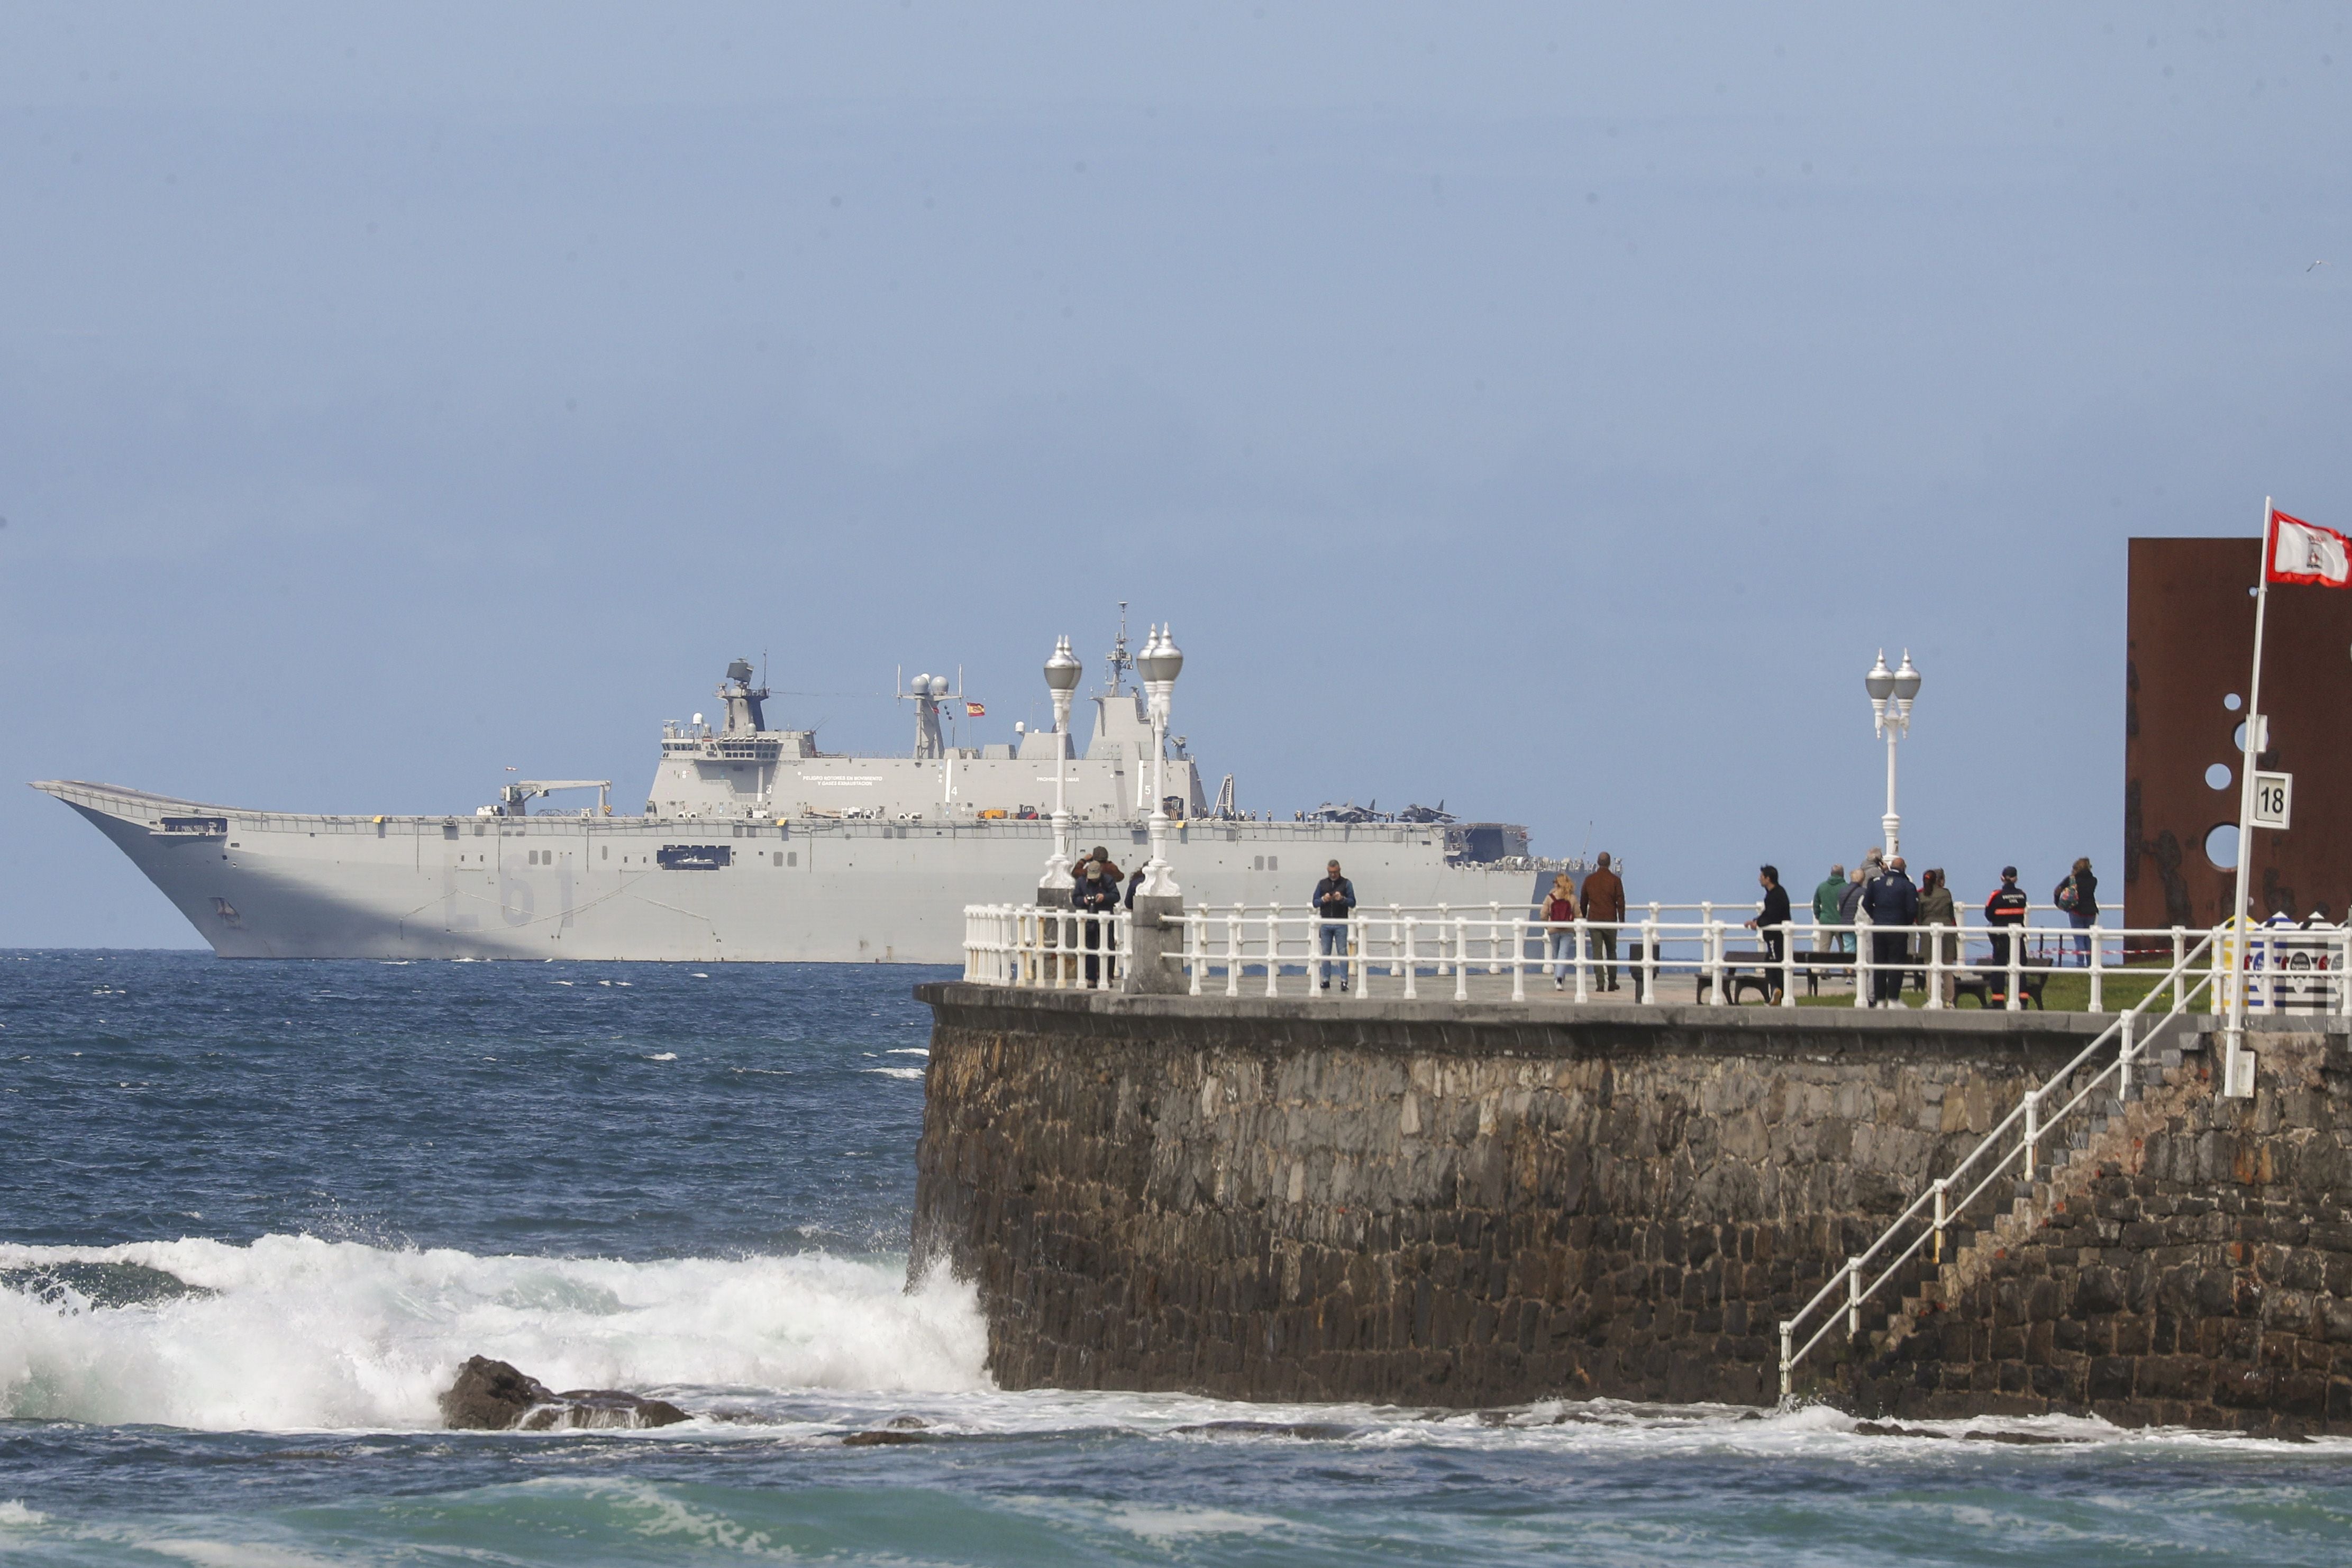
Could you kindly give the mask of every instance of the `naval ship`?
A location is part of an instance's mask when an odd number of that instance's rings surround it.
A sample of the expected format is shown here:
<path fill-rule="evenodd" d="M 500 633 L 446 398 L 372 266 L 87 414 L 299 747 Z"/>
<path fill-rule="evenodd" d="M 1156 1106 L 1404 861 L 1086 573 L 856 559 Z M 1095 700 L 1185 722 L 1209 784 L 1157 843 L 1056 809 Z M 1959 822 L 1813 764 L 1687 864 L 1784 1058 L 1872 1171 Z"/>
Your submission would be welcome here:
<path fill-rule="evenodd" d="M 665 722 L 658 763 L 641 812 L 614 814 L 609 780 L 520 780 L 462 816 L 303 815 L 194 802 L 109 784 L 69 780 L 34 783 L 84 816 L 123 850 L 222 957 L 961 963 L 965 905 L 1034 900 L 1054 852 L 1056 775 L 1079 857 L 1099 844 L 1127 870 L 1146 861 L 1155 759 L 1165 782 L 1169 862 L 1188 906 L 1305 904 L 1328 859 L 1339 858 L 1366 905 L 1528 908 L 1563 862 L 1531 858 L 1524 826 L 1455 820 L 1441 809 L 1327 806 L 1283 820 L 1236 812 L 1231 773 L 1210 801 L 1186 741 L 1154 726 L 1122 621 L 1081 754 L 1067 718 L 1080 668 L 1064 637 L 1045 672 L 1057 701 L 1055 724 L 979 747 L 948 744 L 941 721 L 979 712 L 942 677 L 920 674 L 901 695 L 917 720 L 911 754 L 856 755 L 824 751 L 814 730 L 772 729 L 749 660 L 732 661 L 718 690 L 716 721 Z M 596 808 L 548 810 L 551 795 L 594 788 Z"/>

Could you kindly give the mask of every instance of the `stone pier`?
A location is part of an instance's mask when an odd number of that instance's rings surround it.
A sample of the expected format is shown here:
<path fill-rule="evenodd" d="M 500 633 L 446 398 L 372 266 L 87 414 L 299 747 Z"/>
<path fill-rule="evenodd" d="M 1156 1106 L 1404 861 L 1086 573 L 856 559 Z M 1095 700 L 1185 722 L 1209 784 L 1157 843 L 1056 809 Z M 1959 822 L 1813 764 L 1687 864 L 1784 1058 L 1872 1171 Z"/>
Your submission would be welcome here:
<path fill-rule="evenodd" d="M 913 1242 L 915 1269 L 942 1264 L 976 1281 L 988 1321 L 991 1370 L 1003 1385 L 1198 1391 L 1233 1397 L 1485 1405 L 1593 1396 L 1771 1405 L 1778 1394 L 1777 1324 L 2110 1020 L 2084 1015 L 1428 1002 L 1347 1002 L 1016 991 L 955 983 L 919 988 L 935 1013 Z M 2217 1100 L 2208 1036 L 2192 1015 L 2159 1033 L 2128 1099 L 2056 1137 L 2036 1184 L 2008 1183 L 1847 1337 L 1841 1325 L 1801 1368 L 1798 1394 L 1877 1415 L 2094 1411 L 2121 1422 L 2352 1432 L 2352 1123 L 2339 1115 L 2352 1055 L 2318 1020 L 2263 1031 L 2255 1099 Z"/>

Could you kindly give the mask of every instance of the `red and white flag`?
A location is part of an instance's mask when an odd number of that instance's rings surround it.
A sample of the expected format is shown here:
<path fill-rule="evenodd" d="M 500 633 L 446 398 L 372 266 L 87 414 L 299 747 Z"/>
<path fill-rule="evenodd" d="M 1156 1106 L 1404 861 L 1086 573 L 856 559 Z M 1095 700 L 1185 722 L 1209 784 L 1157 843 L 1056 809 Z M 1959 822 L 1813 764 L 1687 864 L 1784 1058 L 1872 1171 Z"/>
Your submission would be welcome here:
<path fill-rule="evenodd" d="M 2294 518 L 2273 509 L 2271 514 L 2273 538 L 2265 571 L 2267 581 L 2352 588 L 2352 541 L 2343 534 Z"/>

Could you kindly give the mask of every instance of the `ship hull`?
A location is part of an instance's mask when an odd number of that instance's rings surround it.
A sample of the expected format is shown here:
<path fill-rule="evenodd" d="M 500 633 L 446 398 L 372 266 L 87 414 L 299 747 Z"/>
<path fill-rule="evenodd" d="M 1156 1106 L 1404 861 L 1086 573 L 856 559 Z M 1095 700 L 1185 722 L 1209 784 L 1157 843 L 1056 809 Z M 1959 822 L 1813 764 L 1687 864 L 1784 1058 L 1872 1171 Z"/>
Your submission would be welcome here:
<path fill-rule="evenodd" d="M 813 820 L 755 824 L 613 816 L 446 817 L 300 816 L 209 805 L 108 785 L 55 781 L 36 785 L 68 805 L 123 850 L 222 957 L 961 963 L 965 905 L 1031 900 L 1052 843 L 1050 823 L 1006 819 L 928 825 Z M 1549 876 L 1528 865 L 1449 860 L 1443 831 L 1418 825 L 1192 821 L 1175 830 L 1169 858 L 1189 905 L 1304 904 L 1328 858 L 1340 858 L 1366 905 L 1528 908 Z M 1101 844 L 1130 869 L 1150 853 L 1140 826 L 1095 822 L 1077 826 L 1077 848 Z"/>

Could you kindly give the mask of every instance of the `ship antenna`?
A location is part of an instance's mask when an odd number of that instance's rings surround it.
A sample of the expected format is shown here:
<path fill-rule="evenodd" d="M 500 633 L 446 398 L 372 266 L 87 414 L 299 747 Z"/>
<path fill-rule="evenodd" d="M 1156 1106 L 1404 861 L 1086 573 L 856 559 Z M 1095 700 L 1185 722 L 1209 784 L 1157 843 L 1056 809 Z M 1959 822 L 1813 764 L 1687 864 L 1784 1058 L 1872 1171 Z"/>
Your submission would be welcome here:
<path fill-rule="evenodd" d="M 1108 658 L 1110 669 L 1109 679 L 1109 689 L 1112 696 L 1120 694 L 1122 671 L 1132 662 L 1128 651 L 1127 616 L 1128 601 L 1119 601 L 1119 626 L 1116 644 Z"/>

